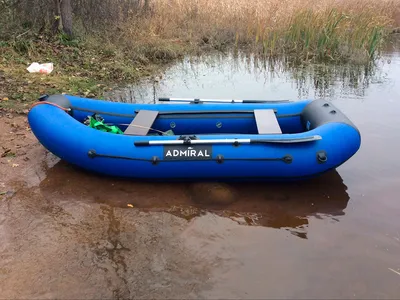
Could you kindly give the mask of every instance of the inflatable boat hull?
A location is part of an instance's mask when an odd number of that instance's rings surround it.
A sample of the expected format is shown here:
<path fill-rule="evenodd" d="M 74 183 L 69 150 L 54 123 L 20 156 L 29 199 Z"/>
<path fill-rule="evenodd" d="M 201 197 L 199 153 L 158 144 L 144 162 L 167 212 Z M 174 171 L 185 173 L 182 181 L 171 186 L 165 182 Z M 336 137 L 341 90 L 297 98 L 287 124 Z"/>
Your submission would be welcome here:
<path fill-rule="evenodd" d="M 323 100 L 308 100 L 278 103 L 233 104 L 131 104 L 89 99 L 66 95 L 55 95 L 46 98 L 42 105 L 34 105 L 28 115 L 29 124 L 34 134 L 43 146 L 55 155 L 68 162 L 90 171 L 111 176 L 156 180 L 277 180 L 282 181 L 310 178 L 340 166 L 357 152 L 361 143 L 361 137 L 357 128 L 346 116 L 330 103 Z M 175 135 L 147 135 L 141 136 L 109 133 L 97 130 L 82 123 L 85 118 L 96 113 L 100 115 L 110 124 L 120 124 L 122 130 L 133 121 L 140 110 L 156 110 L 159 114 L 152 127 L 164 130 L 172 129 Z M 259 134 L 254 116 L 254 109 L 273 109 L 282 131 L 280 134 Z"/>

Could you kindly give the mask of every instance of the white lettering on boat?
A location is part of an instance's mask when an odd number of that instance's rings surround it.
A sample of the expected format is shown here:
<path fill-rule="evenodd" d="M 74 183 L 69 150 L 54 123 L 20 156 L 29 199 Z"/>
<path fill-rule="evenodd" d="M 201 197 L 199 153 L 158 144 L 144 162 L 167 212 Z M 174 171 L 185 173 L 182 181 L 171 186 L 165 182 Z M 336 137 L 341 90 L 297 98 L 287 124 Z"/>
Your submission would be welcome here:
<path fill-rule="evenodd" d="M 211 159 L 212 157 L 212 147 L 210 146 L 191 146 L 189 147 L 181 145 L 177 145 L 179 146 L 165 146 L 164 149 L 164 158 L 169 160 L 187 159 L 200 158 L 198 159 L 204 160 Z"/>

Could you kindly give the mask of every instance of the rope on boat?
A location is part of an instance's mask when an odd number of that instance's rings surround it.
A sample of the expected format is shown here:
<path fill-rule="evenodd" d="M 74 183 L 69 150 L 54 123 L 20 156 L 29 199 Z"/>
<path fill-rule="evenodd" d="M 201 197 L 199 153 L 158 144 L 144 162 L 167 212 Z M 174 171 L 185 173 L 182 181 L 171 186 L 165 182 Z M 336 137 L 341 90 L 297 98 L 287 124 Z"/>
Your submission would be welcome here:
<path fill-rule="evenodd" d="M 31 107 L 31 109 L 36 106 L 39 105 L 44 104 L 48 104 L 54 106 L 63 110 L 63 111 L 70 112 L 71 110 L 71 108 L 65 108 L 57 104 L 51 102 L 43 101 L 42 101 L 34 103 Z M 109 124 L 116 125 L 132 126 L 137 127 L 144 128 L 158 132 L 162 134 L 163 135 L 165 135 L 165 132 L 149 127 L 139 125 L 127 124 L 120 124 L 106 123 L 108 126 Z"/>
<path fill-rule="evenodd" d="M 59 108 L 63 110 L 64 111 L 69 112 L 72 110 L 69 108 L 65 108 L 57 104 L 50 102 L 44 101 L 40 101 L 42 102 L 37 102 L 32 105 L 31 108 L 31 109 L 36 106 L 39 105 L 44 104 L 48 104 Z"/>
<path fill-rule="evenodd" d="M 105 123 L 108 125 L 119 125 L 126 126 L 130 127 L 128 126 L 143 128 L 155 131 L 161 133 L 163 135 L 165 135 L 165 132 L 149 127 L 133 124 L 127 124 L 111 123 Z"/>

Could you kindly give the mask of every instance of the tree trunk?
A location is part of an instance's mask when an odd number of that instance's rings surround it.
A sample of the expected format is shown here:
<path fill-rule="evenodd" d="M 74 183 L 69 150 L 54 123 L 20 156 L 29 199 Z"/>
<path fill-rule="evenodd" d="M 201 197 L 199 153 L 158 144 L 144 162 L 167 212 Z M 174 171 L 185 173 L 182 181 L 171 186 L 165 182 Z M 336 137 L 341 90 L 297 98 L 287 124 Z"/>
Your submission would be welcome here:
<path fill-rule="evenodd" d="M 73 33 L 72 18 L 72 11 L 71 0 L 60 0 L 61 17 L 62 19 L 63 30 L 68 36 L 72 37 Z"/>
<path fill-rule="evenodd" d="M 59 29 L 61 17 L 60 2 L 59 0 L 54 0 L 54 13 L 52 17 L 52 26 L 51 30 L 53 34 L 57 33 Z"/>

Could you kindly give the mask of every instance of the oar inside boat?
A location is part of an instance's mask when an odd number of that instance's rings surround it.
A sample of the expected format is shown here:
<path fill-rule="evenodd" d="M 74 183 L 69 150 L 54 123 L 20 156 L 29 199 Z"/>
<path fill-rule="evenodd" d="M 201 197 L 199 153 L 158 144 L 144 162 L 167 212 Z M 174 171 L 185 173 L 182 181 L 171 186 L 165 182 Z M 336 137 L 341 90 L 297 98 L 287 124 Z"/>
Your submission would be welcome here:
<path fill-rule="evenodd" d="M 231 144 L 237 146 L 241 144 L 257 144 L 280 143 L 284 144 L 297 143 L 303 143 L 317 141 L 322 139 L 322 137 L 318 135 L 308 137 L 292 138 L 287 138 L 281 139 L 277 138 L 267 139 L 266 138 L 262 139 L 218 139 L 202 140 L 192 139 L 188 137 L 181 136 L 179 140 L 160 140 L 136 141 L 134 142 L 135 146 L 141 146 L 164 145 L 190 145 L 213 144 Z"/>
<path fill-rule="evenodd" d="M 290 102 L 290 100 L 253 100 L 231 99 L 214 99 L 192 98 L 159 98 L 158 100 L 161 102 L 187 102 L 195 104 L 206 103 L 254 103 L 279 103 Z"/>

